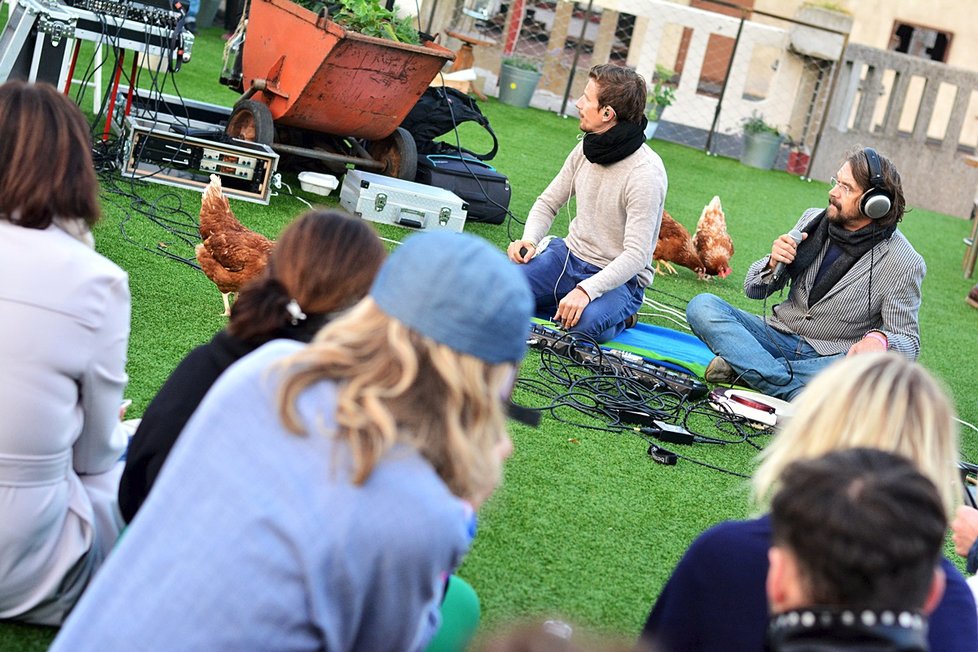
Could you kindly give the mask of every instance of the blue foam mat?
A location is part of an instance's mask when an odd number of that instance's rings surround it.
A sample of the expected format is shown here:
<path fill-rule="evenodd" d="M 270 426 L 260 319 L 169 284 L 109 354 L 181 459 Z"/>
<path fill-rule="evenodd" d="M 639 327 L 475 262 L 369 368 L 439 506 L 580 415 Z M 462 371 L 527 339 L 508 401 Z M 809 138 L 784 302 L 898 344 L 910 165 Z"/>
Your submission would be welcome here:
<path fill-rule="evenodd" d="M 623 331 L 618 337 L 600 346 L 630 352 L 681 371 L 686 371 L 702 378 L 706 367 L 714 356 L 708 347 L 694 335 L 662 327 L 641 323 L 634 327 Z M 552 328 L 557 328 L 554 323 L 544 319 L 534 318 L 536 322 Z"/>
<path fill-rule="evenodd" d="M 714 356 L 713 352 L 700 340 L 694 335 L 662 327 L 640 323 L 633 328 L 624 330 L 620 335 L 604 345 L 610 348 L 617 348 L 639 354 L 652 359 L 672 363 L 700 377 L 704 375 L 706 367 Z"/>

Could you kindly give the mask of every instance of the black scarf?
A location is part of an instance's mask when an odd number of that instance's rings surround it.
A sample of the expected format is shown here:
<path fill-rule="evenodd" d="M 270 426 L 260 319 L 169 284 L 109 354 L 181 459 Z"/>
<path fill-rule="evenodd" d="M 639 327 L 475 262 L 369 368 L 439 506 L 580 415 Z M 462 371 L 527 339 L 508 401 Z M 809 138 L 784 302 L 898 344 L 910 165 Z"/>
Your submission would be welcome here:
<path fill-rule="evenodd" d="M 583 152 L 585 156 L 591 163 L 607 165 L 617 162 L 629 156 L 640 148 L 645 142 L 644 130 L 647 123 L 647 118 L 643 117 L 640 123 L 626 122 L 617 122 L 610 130 L 600 133 L 587 133 L 583 140 Z"/>
<path fill-rule="evenodd" d="M 795 260 L 786 268 L 793 283 L 804 274 L 823 249 L 829 240 L 841 249 L 842 253 L 820 277 L 809 293 L 809 307 L 820 300 L 852 267 L 860 258 L 878 243 L 889 239 L 896 230 L 896 224 L 881 228 L 872 223 L 856 231 L 850 231 L 826 218 L 826 211 L 824 210 L 802 229 L 809 234 L 798 246 Z"/>

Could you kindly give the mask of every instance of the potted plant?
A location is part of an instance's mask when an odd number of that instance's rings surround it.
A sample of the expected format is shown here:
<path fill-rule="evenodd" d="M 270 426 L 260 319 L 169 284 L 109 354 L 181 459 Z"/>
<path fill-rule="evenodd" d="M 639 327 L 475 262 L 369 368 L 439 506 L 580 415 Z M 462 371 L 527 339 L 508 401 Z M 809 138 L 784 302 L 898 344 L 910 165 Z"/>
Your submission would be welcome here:
<path fill-rule="evenodd" d="M 676 91 L 673 86 L 667 85 L 675 74 L 675 72 L 662 66 L 656 65 L 655 84 L 647 97 L 646 111 L 648 122 L 645 131 L 646 140 L 651 139 L 654 135 L 663 111 L 675 101 Z"/>
<path fill-rule="evenodd" d="M 767 123 L 761 114 L 755 112 L 743 121 L 744 148 L 740 157 L 740 162 L 751 167 L 762 169 L 772 169 L 784 138 L 783 134 L 778 128 Z"/>
<path fill-rule="evenodd" d="M 499 100 L 506 104 L 524 108 L 528 107 L 542 74 L 538 60 L 520 56 L 509 56 L 502 59 L 499 80 Z"/>

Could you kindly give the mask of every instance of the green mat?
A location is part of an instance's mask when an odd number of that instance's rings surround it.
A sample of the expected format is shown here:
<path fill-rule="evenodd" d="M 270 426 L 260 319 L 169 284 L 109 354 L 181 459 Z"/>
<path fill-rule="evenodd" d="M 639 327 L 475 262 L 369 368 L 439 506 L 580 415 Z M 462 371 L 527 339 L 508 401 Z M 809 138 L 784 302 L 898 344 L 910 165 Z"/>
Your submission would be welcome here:
<path fill-rule="evenodd" d="M 714 355 L 706 345 L 693 335 L 654 325 L 639 323 L 635 327 L 625 330 L 614 339 L 601 345 L 604 348 L 630 352 L 652 361 L 663 363 L 668 367 L 687 372 L 702 378 L 706 367 L 712 359 Z M 533 318 L 533 322 L 559 331 L 556 324 L 545 319 Z"/>

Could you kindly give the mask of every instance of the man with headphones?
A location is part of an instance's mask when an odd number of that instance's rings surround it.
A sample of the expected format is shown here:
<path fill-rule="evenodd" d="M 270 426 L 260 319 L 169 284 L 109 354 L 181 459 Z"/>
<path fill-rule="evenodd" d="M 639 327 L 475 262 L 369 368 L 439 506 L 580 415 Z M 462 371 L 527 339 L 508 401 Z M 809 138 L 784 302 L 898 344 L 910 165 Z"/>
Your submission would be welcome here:
<path fill-rule="evenodd" d="M 660 157 L 644 143 L 646 88 L 645 80 L 632 69 L 610 64 L 592 67 L 584 93 L 577 103 L 583 140 L 568 155 L 559 173 L 538 198 L 529 213 L 521 239 L 511 242 L 507 252 L 510 259 L 522 265 L 535 298 L 537 314 L 559 322 L 563 327 L 602 342 L 615 338 L 627 325 L 632 325 L 644 298 L 644 290 L 652 281 L 651 259 L 657 241 L 667 187 L 666 173 Z M 570 216 L 567 238 L 552 238 L 546 246 L 542 243 L 562 207 L 569 205 L 571 198 L 576 196 L 576 215 Z"/>
<path fill-rule="evenodd" d="M 687 306 L 687 320 L 695 333 L 716 355 L 704 374 L 708 382 L 747 384 L 768 395 L 790 400 L 822 369 L 845 355 L 891 349 L 915 360 L 920 350 L 918 315 L 921 298 L 921 284 L 926 272 L 925 262 L 897 228 L 906 207 L 899 174 L 891 162 L 869 147 L 852 150 L 832 181 L 828 207 L 807 209 L 790 232 L 775 239 L 769 256 L 752 264 L 743 283 L 748 298 L 763 299 L 791 284 L 786 300 L 773 306 L 771 317 L 760 317 L 735 308 L 712 294 L 696 295 Z"/>

